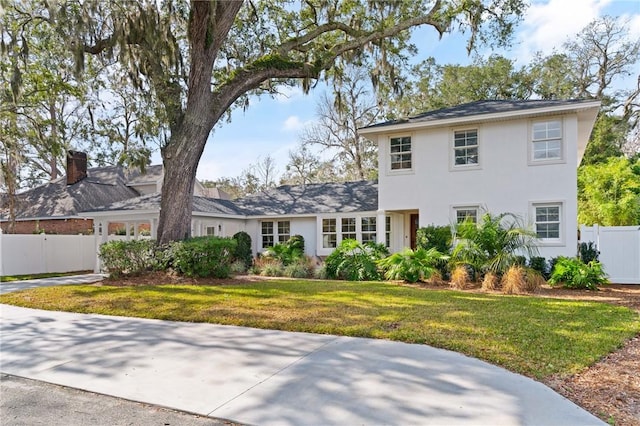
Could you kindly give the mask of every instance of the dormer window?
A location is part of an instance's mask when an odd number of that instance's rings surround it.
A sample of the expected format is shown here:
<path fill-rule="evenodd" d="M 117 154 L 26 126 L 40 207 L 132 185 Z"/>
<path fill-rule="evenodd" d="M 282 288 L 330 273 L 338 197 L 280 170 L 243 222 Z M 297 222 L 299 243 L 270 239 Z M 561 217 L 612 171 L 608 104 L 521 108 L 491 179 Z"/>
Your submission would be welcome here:
<path fill-rule="evenodd" d="M 390 138 L 390 168 L 392 171 L 397 170 L 410 170 L 412 167 L 411 136 L 404 136 L 402 137 L 394 137 Z"/>

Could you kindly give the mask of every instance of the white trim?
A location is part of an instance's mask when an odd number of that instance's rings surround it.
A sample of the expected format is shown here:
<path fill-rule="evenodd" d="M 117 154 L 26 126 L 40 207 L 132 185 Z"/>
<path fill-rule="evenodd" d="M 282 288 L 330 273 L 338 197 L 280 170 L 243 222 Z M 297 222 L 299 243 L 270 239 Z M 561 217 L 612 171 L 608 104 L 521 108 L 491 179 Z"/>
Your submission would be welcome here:
<path fill-rule="evenodd" d="M 398 133 L 410 131 L 417 129 L 436 127 L 471 125 L 477 123 L 491 121 L 505 121 L 505 120 L 539 116 L 570 112 L 579 112 L 593 108 L 599 110 L 600 106 L 600 101 L 595 101 L 576 104 L 560 105 L 546 107 L 516 110 L 518 111 L 477 114 L 447 119 L 437 119 L 426 121 L 406 122 L 358 129 L 358 133 L 362 135 L 370 135 L 387 133 L 389 132 Z"/>
<path fill-rule="evenodd" d="M 538 246 L 543 247 L 566 246 L 566 227 L 567 223 L 566 212 L 566 200 L 538 200 L 536 201 L 532 201 L 529 206 L 530 216 L 534 232 L 537 232 L 536 223 L 537 225 L 536 210 L 537 207 L 559 207 L 559 238 L 555 239 L 550 239 L 538 238 Z"/>
<path fill-rule="evenodd" d="M 567 156 L 567 141 L 565 117 L 548 117 L 544 118 L 531 120 L 527 123 L 528 128 L 527 131 L 527 150 L 528 166 L 539 166 L 557 164 L 565 164 Z M 544 159 L 534 159 L 534 139 L 533 128 L 535 124 L 542 123 L 549 123 L 551 122 L 560 122 L 561 127 L 560 148 L 560 158 Z"/>
<path fill-rule="evenodd" d="M 483 155 L 483 145 L 481 135 L 482 133 L 480 124 L 476 126 L 470 126 L 451 128 L 449 135 L 449 170 L 455 172 L 461 171 L 476 170 L 482 169 Z M 472 131 L 472 129 L 476 131 L 478 163 L 474 164 L 470 164 L 456 165 L 455 162 L 456 155 L 455 154 L 456 147 L 455 146 L 455 136 L 456 132 Z M 461 150 L 465 148 L 457 148 Z"/>
<path fill-rule="evenodd" d="M 413 133 L 409 132 L 410 133 L 398 133 L 387 135 L 385 143 L 385 148 L 383 152 L 385 157 L 386 169 L 387 175 L 391 175 L 412 174 L 415 172 L 415 140 Z M 393 139 L 404 138 L 407 137 L 410 139 L 411 148 L 409 152 L 411 155 L 411 167 L 409 168 L 392 169 L 391 154 L 391 140 Z"/>
<path fill-rule="evenodd" d="M 458 224 L 457 217 L 457 210 L 476 210 L 476 224 L 480 221 L 482 216 L 482 212 L 485 210 L 482 206 L 482 203 L 466 203 L 464 204 L 458 204 L 450 205 L 450 215 L 452 224 Z"/>

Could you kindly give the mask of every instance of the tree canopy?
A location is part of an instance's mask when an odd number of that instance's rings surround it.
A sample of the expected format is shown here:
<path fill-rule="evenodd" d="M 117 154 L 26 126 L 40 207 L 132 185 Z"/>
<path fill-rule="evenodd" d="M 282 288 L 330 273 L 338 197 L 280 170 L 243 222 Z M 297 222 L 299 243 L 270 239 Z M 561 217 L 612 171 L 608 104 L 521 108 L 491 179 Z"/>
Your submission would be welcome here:
<path fill-rule="evenodd" d="M 251 94 L 274 93 L 281 84 L 300 84 L 308 91 L 317 79 L 330 76 L 345 63 L 371 61 L 377 80 L 391 79 L 415 47 L 409 44 L 410 29 L 420 26 L 430 26 L 440 34 L 456 29 L 467 34 L 469 49 L 479 42 L 504 44 L 525 7 L 524 0 L 492 0 L 478 1 L 428 0 L 409 2 L 359 1 L 271 1 L 247 2 L 226 0 L 210 1 L 115 1 L 106 2 L 70 0 L 61 3 L 51 2 L 31 15 L 32 20 L 49 25 L 71 50 L 65 59 L 74 58 L 76 76 L 86 73 L 89 56 L 116 63 L 125 71 L 138 93 L 150 93 L 160 107 L 159 115 L 167 126 L 169 136 L 161 150 L 165 169 L 158 237 L 160 243 L 189 237 L 196 168 L 212 129 L 235 106 L 247 107 Z M 11 4 L 12 9 L 21 13 L 19 5 Z"/>

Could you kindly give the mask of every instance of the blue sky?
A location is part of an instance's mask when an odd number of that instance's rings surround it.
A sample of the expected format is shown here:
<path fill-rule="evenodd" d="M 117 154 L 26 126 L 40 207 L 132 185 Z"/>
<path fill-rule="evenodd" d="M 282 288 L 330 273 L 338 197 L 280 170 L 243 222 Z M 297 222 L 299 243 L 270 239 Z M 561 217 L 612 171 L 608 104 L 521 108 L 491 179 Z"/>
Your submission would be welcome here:
<path fill-rule="evenodd" d="M 233 111 L 231 123 L 224 122 L 216 128 L 210 137 L 200 162 L 197 174 L 198 180 L 215 180 L 219 178 L 237 176 L 251 164 L 270 154 L 276 161 L 278 174 L 284 172 L 289 150 L 295 149 L 301 129 L 314 121 L 317 99 L 324 89 L 320 85 L 307 96 L 298 88 L 288 89 L 275 98 L 264 97 L 253 99 L 248 109 Z M 494 52 L 490 51 L 482 52 L 487 56 L 495 52 L 514 59 L 518 65 L 527 64 L 537 50 L 548 54 L 563 44 L 568 37 L 576 34 L 592 20 L 605 15 L 618 16 L 629 20 L 628 28 L 635 37 L 640 37 L 640 0 L 545 0 L 533 1 L 516 33 L 512 47 L 509 51 Z M 467 64 L 471 61 L 465 50 L 465 38 L 455 34 L 448 35 L 439 41 L 432 28 L 421 31 L 414 37 L 420 51 L 416 62 L 432 55 L 439 64 L 450 63 Z M 622 84 L 631 86 L 640 73 L 639 64 L 632 78 Z M 151 159 L 154 164 L 162 163 L 160 155 L 157 151 Z"/>

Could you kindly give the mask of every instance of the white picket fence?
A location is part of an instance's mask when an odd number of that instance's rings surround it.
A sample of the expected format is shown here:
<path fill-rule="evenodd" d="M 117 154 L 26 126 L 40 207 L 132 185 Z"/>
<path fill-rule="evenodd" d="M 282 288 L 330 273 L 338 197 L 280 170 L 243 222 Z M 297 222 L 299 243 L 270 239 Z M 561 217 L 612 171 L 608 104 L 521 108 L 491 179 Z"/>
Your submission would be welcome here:
<path fill-rule="evenodd" d="M 611 282 L 621 284 L 640 284 L 640 226 L 618 226 L 604 227 L 596 225 L 591 227 L 581 225 L 580 230 L 580 242 L 594 242 L 600 253 L 599 259 Z"/>
<path fill-rule="evenodd" d="M 0 276 L 9 275 L 15 275 L 93 270 L 96 263 L 96 238 L 92 235 L 55 235 L 37 234 L 33 235 L 17 234 L 4 234 L 0 233 Z"/>

